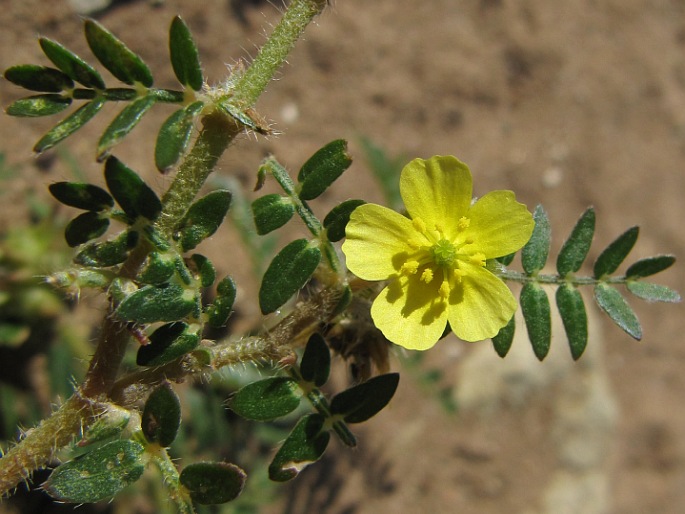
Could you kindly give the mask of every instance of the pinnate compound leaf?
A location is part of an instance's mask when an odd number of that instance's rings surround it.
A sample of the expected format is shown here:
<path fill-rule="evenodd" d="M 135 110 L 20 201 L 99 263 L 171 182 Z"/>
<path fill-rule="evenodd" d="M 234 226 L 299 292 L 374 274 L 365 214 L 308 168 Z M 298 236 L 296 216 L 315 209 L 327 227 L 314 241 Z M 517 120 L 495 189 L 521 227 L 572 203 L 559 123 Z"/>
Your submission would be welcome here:
<path fill-rule="evenodd" d="M 198 50 L 188 27 L 180 16 L 176 16 L 173 20 L 170 29 L 169 45 L 171 61 L 174 72 L 180 83 L 191 88 L 196 91 L 201 90 L 203 83 L 203 77 Z"/>
<path fill-rule="evenodd" d="M 503 358 L 506 356 L 510 349 L 514 338 L 516 327 L 515 318 L 513 315 L 512 318 L 505 326 L 501 328 L 497 335 L 492 338 L 493 347 L 498 355 Z"/>
<path fill-rule="evenodd" d="M 680 294 L 666 286 L 658 284 L 650 283 L 641 281 L 629 280 L 626 285 L 628 290 L 634 295 L 649 302 L 656 302 L 677 303 L 681 301 Z"/>
<path fill-rule="evenodd" d="M 319 460 L 325 451 L 330 439 L 330 433 L 323 430 L 324 418 L 319 414 L 313 413 L 300 419 L 275 456 L 269 467 L 269 479 L 278 482 L 284 482 L 294 478 L 307 466 Z"/>
<path fill-rule="evenodd" d="M 108 192 L 97 186 L 86 183 L 58 182 L 51 184 L 48 188 L 53 197 L 63 204 L 80 209 L 95 211 L 100 211 L 105 210 L 114 206 L 114 200 Z"/>
<path fill-rule="evenodd" d="M 188 332 L 188 324 L 181 322 L 172 322 L 161 326 L 152 333 L 149 338 L 149 344 L 140 347 L 137 353 L 136 359 L 136 363 L 141 366 L 156 366 L 161 365 L 176 359 L 194 350 L 199 344 L 200 338 L 198 334 Z"/>
<path fill-rule="evenodd" d="M 295 211 L 295 208 L 291 200 L 278 194 L 268 194 L 253 201 L 252 206 L 253 218 L 258 235 L 265 235 L 279 228 L 287 223 L 292 217 Z"/>
<path fill-rule="evenodd" d="M 119 39 L 97 22 L 91 19 L 85 19 L 84 26 L 86 39 L 93 53 L 106 69 L 119 80 L 129 85 L 133 85 L 137 82 L 146 87 L 151 87 L 153 83 L 153 77 L 147 65 Z"/>
<path fill-rule="evenodd" d="M 352 212 L 358 207 L 366 203 L 364 200 L 356 199 L 351 199 L 343 202 L 332 209 L 325 217 L 323 223 L 329 241 L 336 242 L 345 237 L 345 230 Z"/>
<path fill-rule="evenodd" d="M 141 419 L 141 427 L 146 439 L 150 442 L 158 443 L 162 447 L 169 447 L 176 437 L 181 421 L 181 407 L 179 398 L 173 390 L 169 383 L 164 383 L 152 391 L 145 404 Z"/>
<path fill-rule="evenodd" d="M 130 133 L 140 121 L 147 111 L 153 106 L 157 99 L 154 95 L 147 95 L 138 98 L 126 106 L 114 119 L 104 132 L 99 140 L 97 148 L 97 157 L 98 161 L 103 161 L 111 149 Z"/>
<path fill-rule="evenodd" d="M 546 293 L 542 287 L 536 283 L 528 282 L 523 286 L 520 297 L 520 302 L 529 338 L 535 355 L 541 361 L 545 358 L 550 348 L 551 340 L 551 316 L 549 300 Z"/>
<path fill-rule="evenodd" d="M 329 348 L 321 334 L 315 333 L 309 339 L 304 352 L 300 365 L 300 374 L 305 381 L 313 383 L 317 387 L 321 387 L 327 382 L 330 372 L 330 367 L 331 361 Z"/>
<path fill-rule="evenodd" d="M 38 141 L 34 147 L 35 152 L 40 153 L 53 147 L 77 131 L 95 116 L 102 108 L 107 101 L 102 97 L 97 97 L 91 101 L 87 102 L 52 128 Z"/>
<path fill-rule="evenodd" d="M 63 502 L 74 503 L 91 503 L 113 497 L 127 486 L 138 480 L 143 473 L 145 465 L 143 460 L 144 448 L 140 443 L 126 439 L 110 442 L 56 468 L 42 487 L 51 497 Z"/>
<path fill-rule="evenodd" d="M 583 353 L 586 347 L 588 338 L 588 333 L 587 316 L 584 301 L 581 294 L 576 287 L 569 284 L 565 284 L 557 289 L 556 296 L 556 302 L 567 336 L 571 353 L 574 360 L 578 360 Z"/>
<path fill-rule="evenodd" d="M 4 73 L 5 79 L 14 84 L 29 90 L 50 93 L 58 93 L 73 88 L 74 84 L 70 77 L 61 71 L 56 69 L 38 65 L 26 64 L 9 67 Z"/>
<path fill-rule="evenodd" d="M 236 498 L 241 494 L 246 478 L 246 473 L 240 468 L 234 464 L 222 462 L 202 462 L 188 465 L 181 471 L 179 479 L 182 486 L 187 489 L 192 500 L 199 504 L 206 505 L 223 504 Z"/>
<path fill-rule="evenodd" d="M 669 268 L 675 263 L 675 256 L 671 255 L 659 255 L 639 260 L 630 266 L 625 274 L 629 278 L 640 278 L 650 276 L 656 274 Z"/>
<path fill-rule="evenodd" d="M 588 208 L 581 216 L 574 227 L 570 235 L 563 245 L 557 258 L 557 270 L 560 276 L 565 276 L 569 273 L 578 271 L 586 258 L 590 248 L 594 234 L 595 228 L 595 213 L 593 208 Z"/>
<path fill-rule="evenodd" d="M 538 205 L 535 210 L 533 216 L 535 223 L 534 229 L 530 239 L 527 244 L 523 247 L 521 255 L 522 265 L 525 271 L 528 275 L 532 275 L 542 269 L 546 263 L 550 249 L 551 233 L 551 228 L 548 217 L 542 206 Z"/>
<path fill-rule="evenodd" d="M 207 307 L 206 312 L 208 317 L 207 321 L 209 325 L 215 328 L 221 328 L 227 324 L 236 297 L 237 289 L 235 283 L 231 277 L 227 276 L 218 283 L 217 290 L 217 295 L 214 301 Z"/>
<path fill-rule="evenodd" d="M 635 226 L 627 230 L 611 243 L 598 257 L 594 265 L 594 277 L 598 279 L 606 275 L 612 274 L 620 265 L 625 259 L 632 249 L 639 235 L 639 227 Z"/>
<path fill-rule="evenodd" d="M 131 220 L 135 220 L 139 215 L 151 220 L 155 220 L 162 210 L 161 202 L 154 192 L 140 177 L 136 172 L 129 168 L 115 157 L 109 157 L 105 164 L 105 179 L 109 190 L 124 212 Z"/>
<path fill-rule="evenodd" d="M 109 219 L 101 216 L 98 212 L 89 211 L 81 214 L 69 222 L 65 229 L 65 237 L 67 244 L 71 247 L 75 247 L 97 238 L 104 234 L 109 226 Z"/>
<path fill-rule="evenodd" d="M 290 298 L 305 285 L 316 269 L 321 259 L 320 249 L 311 245 L 307 239 L 300 239 L 290 243 L 273 259 L 264 275 L 259 293 L 260 308 L 263 314 L 268 314 L 274 312 L 287 302 Z"/>
<path fill-rule="evenodd" d="M 301 168 L 298 174 L 298 180 L 301 184 L 299 195 L 302 200 L 311 200 L 321 195 L 352 163 L 352 159 L 347 152 L 347 141 L 340 139 L 331 142 L 316 152 L 313 156 L 309 158 Z"/>
<path fill-rule="evenodd" d="M 200 100 L 174 112 L 163 124 L 158 134 L 155 147 L 155 163 L 157 168 L 160 172 L 165 173 L 172 169 L 178 162 L 187 149 L 194 126 L 194 121 L 201 111 L 204 105 Z"/>
<path fill-rule="evenodd" d="M 184 217 L 178 225 L 176 238 L 179 240 L 184 251 L 192 250 L 205 239 L 215 233 L 223 221 L 230 207 L 232 195 L 230 191 L 226 190 L 216 190 L 204 196 L 192 204 Z"/>
<path fill-rule="evenodd" d="M 91 66 L 81 58 L 67 49 L 59 43 L 43 37 L 39 39 L 40 46 L 45 54 L 53 63 L 58 68 L 73 80 L 89 88 L 100 89 L 105 89 L 105 84 L 100 74 Z"/>
<path fill-rule="evenodd" d="M 269 421 L 287 415 L 299 406 L 301 397 L 297 383 L 293 378 L 280 376 L 265 379 L 247 385 L 238 390 L 229 401 L 229 407 L 239 415 L 247 419 L 259 421 Z"/>
<path fill-rule="evenodd" d="M 331 400 L 330 408 L 332 415 L 341 415 L 346 423 L 359 423 L 367 420 L 376 414 L 388 404 L 394 395 L 399 382 L 399 373 L 391 373 L 376 376 L 338 394 Z"/>
<path fill-rule="evenodd" d="M 594 291 L 595 300 L 599 306 L 612 320 L 618 326 L 634 339 L 639 340 L 642 338 L 642 329 L 638 319 L 634 312 L 617 289 L 604 283 L 600 283 L 595 286 Z"/>
<path fill-rule="evenodd" d="M 47 116 L 59 113 L 68 107 L 72 103 L 72 99 L 58 94 L 43 94 L 20 99 L 13 102 L 7 107 L 6 112 L 9 115 L 19 117 L 36 117 Z"/>
<path fill-rule="evenodd" d="M 124 299 L 119 305 L 115 312 L 120 319 L 143 324 L 158 322 L 167 322 L 179 320 L 192 313 L 197 308 L 197 299 L 191 290 L 186 290 L 177 284 L 171 284 L 160 286 L 144 286 Z"/>

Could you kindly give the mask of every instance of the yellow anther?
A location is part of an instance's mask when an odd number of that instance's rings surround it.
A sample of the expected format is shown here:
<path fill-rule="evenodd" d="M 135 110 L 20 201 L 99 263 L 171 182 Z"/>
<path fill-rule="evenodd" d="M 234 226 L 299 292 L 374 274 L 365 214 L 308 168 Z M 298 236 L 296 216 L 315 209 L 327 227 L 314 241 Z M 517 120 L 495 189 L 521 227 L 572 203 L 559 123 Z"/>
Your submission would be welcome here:
<path fill-rule="evenodd" d="M 408 260 L 401 266 L 401 270 L 400 271 L 409 275 L 414 275 L 417 271 L 419 266 L 419 262 L 414 260 Z"/>
<path fill-rule="evenodd" d="M 471 263 L 480 266 L 485 266 L 486 262 L 485 254 L 481 253 L 476 253 L 472 255 L 471 255 L 469 259 Z"/>
<path fill-rule="evenodd" d="M 422 234 L 425 234 L 427 228 L 425 222 L 420 218 L 414 218 L 412 221 L 413 226 L 416 230 Z"/>
<path fill-rule="evenodd" d="M 417 250 L 423 246 L 424 244 L 423 242 L 416 239 L 411 239 L 407 241 L 408 246 L 413 250 Z"/>
<path fill-rule="evenodd" d="M 420 280 L 426 283 L 427 284 L 431 282 L 433 280 L 434 276 L 432 269 L 428 268 L 426 268 L 423 272 L 421 276 Z"/>
<path fill-rule="evenodd" d="M 458 230 L 462 231 L 468 228 L 470 224 L 470 219 L 469 219 L 465 217 L 461 217 L 458 221 L 457 226 Z"/>
<path fill-rule="evenodd" d="M 464 273 L 462 270 L 458 269 L 454 269 L 453 272 L 454 278 L 456 283 L 460 283 L 464 274 Z"/>
<path fill-rule="evenodd" d="M 442 299 L 446 301 L 448 299 L 449 295 L 450 289 L 449 285 L 447 281 L 443 281 L 439 289 L 439 294 Z"/>

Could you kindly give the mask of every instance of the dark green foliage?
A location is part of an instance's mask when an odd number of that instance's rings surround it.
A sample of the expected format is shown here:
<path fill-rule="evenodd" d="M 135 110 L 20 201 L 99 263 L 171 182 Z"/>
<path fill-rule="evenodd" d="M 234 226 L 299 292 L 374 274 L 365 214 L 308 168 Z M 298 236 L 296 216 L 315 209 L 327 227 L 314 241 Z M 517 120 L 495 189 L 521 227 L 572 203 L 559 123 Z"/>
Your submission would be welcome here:
<path fill-rule="evenodd" d="M 515 333 L 516 328 L 515 317 L 511 317 L 513 318 L 501 329 L 497 335 L 492 338 L 493 347 L 498 355 L 503 358 L 507 355 L 511 347 Z"/>
<path fill-rule="evenodd" d="M 663 285 L 639 281 L 633 280 L 629 280 L 626 285 L 628 290 L 634 295 L 649 302 L 661 302 L 674 303 L 682 301 L 680 295 L 675 291 Z"/>
<path fill-rule="evenodd" d="M 258 234 L 263 235 L 267 234 L 281 227 L 291 219 L 295 211 L 295 208 L 291 200 L 278 194 L 268 194 L 253 201 L 252 205 L 252 209 L 255 226 Z"/>
<path fill-rule="evenodd" d="M 168 282 L 176 271 L 178 257 L 174 254 L 170 253 L 167 254 L 154 251 L 149 253 L 143 266 L 137 278 L 139 282 L 144 284 L 159 285 Z"/>
<path fill-rule="evenodd" d="M 203 83 L 203 76 L 199 58 L 198 50 L 193 40 L 189 29 L 180 16 L 175 16 L 170 27 L 169 44 L 170 56 L 172 65 L 174 72 L 180 83 L 196 91 L 201 90 Z"/>
<path fill-rule="evenodd" d="M 520 302 L 529 338 L 536 356 L 541 361 L 545 358 L 549 350 L 551 342 L 551 325 L 550 304 L 546 293 L 538 283 L 530 282 L 525 284 L 521 291 Z"/>
<path fill-rule="evenodd" d="M 287 415 L 298 407 L 302 398 L 296 381 L 289 377 L 272 377 L 246 385 L 235 393 L 229 403 L 230 408 L 239 415 L 245 418 L 260 421 L 269 421 Z"/>
<path fill-rule="evenodd" d="M 229 209 L 231 201 L 231 193 L 227 190 L 217 190 L 210 193 L 193 203 L 179 225 L 177 229 L 175 238 L 180 242 L 184 251 L 190 250 L 196 247 L 202 241 L 216 232 L 223 221 Z"/>
<path fill-rule="evenodd" d="M 102 267 L 107 267 L 119 264 L 126 260 L 130 251 L 138 242 L 138 233 L 134 231 L 124 231 L 113 240 L 100 243 L 92 243 L 85 246 L 74 258 L 74 262 L 83 266 Z"/>
<path fill-rule="evenodd" d="M 134 441 L 126 439 L 114 441 L 95 449 L 84 455 L 57 467 L 43 485 L 43 489 L 52 497 L 60 501 L 71 503 L 90 503 L 110 498 L 140 478 L 144 470 L 144 463 L 142 459 L 144 449 L 142 445 Z"/>
<path fill-rule="evenodd" d="M 513 261 L 516 255 L 516 252 L 515 252 L 508 255 L 496 258 L 496 261 L 503 265 L 505 267 L 510 265 Z"/>
<path fill-rule="evenodd" d="M 189 492 L 191 499 L 198 504 L 209 505 L 226 503 L 238 497 L 242 491 L 246 478 L 245 472 L 236 465 L 223 462 L 204 462 L 187 465 L 180 474 L 180 482 Z"/>
<path fill-rule="evenodd" d="M 640 324 L 638 318 L 617 289 L 604 283 L 600 283 L 595 286 L 594 291 L 595 298 L 599 306 L 612 320 L 619 327 L 636 340 L 642 339 L 642 329 Z"/>
<path fill-rule="evenodd" d="M 537 205 L 534 214 L 535 228 L 529 241 L 523 248 L 521 254 L 523 268 L 528 275 L 533 275 L 543 268 L 547 260 L 550 248 L 551 233 L 551 229 L 548 217 L 541 205 Z"/>
<path fill-rule="evenodd" d="M 56 94 L 43 94 L 24 98 L 15 101 L 7 107 L 6 112 L 8 115 L 20 117 L 36 117 L 47 116 L 59 113 L 68 107 L 72 102 L 71 98 Z"/>
<path fill-rule="evenodd" d="M 178 162 L 187 149 L 190 142 L 190 138 L 194 128 L 194 122 L 196 118 L 201 112 L 204 105 L 200 100 L 174 112 L 163 124 L 157 136 L 155 148 L 155 163 L 158 170 L 163 173 L 170 171 Z"/>
<path fill-rule="evenodd" d="M 151 221 L 156 219 L 162 209 L 161 202 L 155 193 L 136 173 L 114 157 L 109 157 L 105 164 L 105 177 L 108 188 L 117 202 L 128 217 L 133 221 L 141 215 Z"/>
<path fill-rule="evenodd" d="M 366 202 L 362 200 L 356 200 L 354 199 L 343 202 L 332 209 L 324 219 L 323 223 L 329 241 L 336 242 L 345 237 L 345 229 L 349 220 L 350 216 L 355 209 Z"/>
<path fill-rule="evenodd" d="M 99 161 L 103 160 L 108 154 L 112 147 L 119 143 L 140 121 L 150 108 L 154 105 L 157 100 L 156 96 L 152 95 L 147 95 L 138 98 L 126 106 L 114 119 L 102 135 L 98 143 L 97 150 L 97 157 Z"/>
<path fill-rule="evenodd" d="M 181 407 L 179 398 L 168 383 L 164 383 L 152 391 L 145 404 L 141 419 L 141 424 L 142 430 L 147 440 L 158 444 L 163 447 L 169 447 L 176 437 L 181 421 Z"/>
<path fill-rule="evenodd" d="M 206 257 L 200 254 L 193 254 L 190 259 L 190 263 L 192 266 L 193 270 L 199 278 L 202 287 L 210 287 L 214 282 L 216 278 L 216 271 L 211 261 Z"/>
<path fill-rule="evenodd" d="M 298 174 L 298 180 L 300 183 L 299 197 L 304 200 L 311 200 L 321 195 L 351 164 L 352 160 L 347 151 L 347 141 L 341 139 L 330 142 L 319 150 L 303 164 Z"/>
<path fill-rule="evenodd" d="M 394 395 L 399 382 L 399 373 L 390 373 L 389 374 L 379 375 L 338 394 L 331 401 L 330 410 L 333 415 L 342 415 L 346 423 L 359 423 L 367 420 L 376 414 L 386 406 Z"/>
<path fill-rule="evenodd" d="M 570 284 L 564 284 L 557 289 L 556 296 L 556 302 L 565 330 L 568 340 L 571 353 L 574 360 L 578 360 L 583 353 L 587 344 L 588 336 L 587 316 L 584 302 L 581 294 L 576 287 Z"/>
<path fill-rule="evenodd" d="M 83 126 L 95 116 L 102 108 L 107 101 L 102 97 L 98 97 L 83 105 L 70 115 L 61 121 L 46 133 L 34 146 L 34 151 L 40 153 L 53 147 L 71 135 Z"/>
<path fill-rule="evenodd" d="M 651 257 L 639 260 L 629 267 L 626 273 L 627 278 L 640 278 L 650 276 L 665 270 L 672 266 L 675 262 L 675 257 L 671 255 L 659 255 L 657 256 Z"/>
<path fill-rule="evenodd" d="M 300 374 L 303 380 L 313 383 L 317 387 L 321 387 L 327 382 L 330 372 L 331 361 L 329 348 L 321 334 L 315 333 L 309 339 L 304 352 L 300 365 Z"/>
<path fill-rule="evenodd" d="M 71 247 L 75 247 L 97 238 L 104 234 L 109 226 L 109 219 L 101 216 L 98 212 L 89 211 L 81 214 L 72 220 L 65 229 L 65 237 L 67 244 Z"/>
<path fill-rule="evenodd" d="M 58 93 L 73 88 L 74 84 L 72 80 L 64 73 L 56 69 L 37 65 L 26 64 L 14 66 L 7 69 L 4 74 L 5 79 L 21 87 L 34 91 L 52 93 Z"/>
<path fill-rule="evenodd" d="M 88 88 L 101 89 L 105 89 L 105 84 L 99 73 L 90 65 L 78 56 L 70 51 L 60 44 L 47 38 L 39 38 L 39 43 L 45 54 L 54 64 L 58 68 L 72 79 L 77 82 Z"/>
<path fill-rule="evenodd" d="M 151 87 L 153 83 L 153 78 L 149 69 L 139 56 L 134 53 L 121 41 L 110 32 L 97 22 L 91 19 L 85 19 L 84 26 L 86 39 L 93 53 L 106 69 L 119 80 L 129 85 L 133 85 L 137 82 L 146 87 Z"/>
<path fill-rule="evenodd" d="M 582 265 L 586 258 L 592 242 L 595 228 L 595 213 L 593 208 L 589 208 L 582 215 L 574 227 L 569 237 L 565 242 L 557 258 L 557 270 L 560 276 L 564 277 L 569 273 L 578 271 Z"/>
<path fill-rule="evenodd" d="M 115 312 L 120 319 L 142 324 L 180 320 L 197 310 L 197 299 L 192 291 L 175 284 L 169 284 L 160 286 L 145 286 L 128 296 L 120 303 Z"/>
<path fill-rule="evenodd" d="M 149 340 L 149 344 L 140 347 L 137 353 L 136 364 L 143 366 L 156 366 L 164 364 L 173 360 L 193 350 L 198 346 L 200 339 L 197 334 L 188 332 L 189 327 L 186 323 L 180 322 L 173 322 L 161 326 L 150 335 Z"/>
<path fill-rule="evenodd" d="M 330 433 L 323 430 L 324 418 L 318 414 L 310 414 L 300 419 L 273 459 L 269 467 L 269 478 L 274 481 L 283 482 L 293 479 L 307 466 L 319 460 L 323 454 L 330 440 Z"/>
<path fill-rule="evenodd" d="M 259 293 L 260 308 L 263 314 L 268 314 L 274 312 L 283 305 L 298 291 L 305 285 L 316 269 L 321 259 L 320 249 L 311 245 L 307 239 L 299 239 L 288 244 L 272 261 L 263 278 Z"/>
<path fill-rule="evenodd" d="M 97 186 L 85 183 L 63 182 L 58 182 L 50 185 L 49 190 L 53 197 L 63 204 L 76 208 L 93 211 L 100 211 L 105 210 L 114 206 L 114 200 L 108 192 Z"/>
<path fill-rule="evenodd" d="M 613 274 L 616 270 L 625 259 L 632 249 L 638 237 L 639 231 L 639 227 L 636 226 L 629 229 L 622 234 L 607 247 L 598 257 L 594 265 L 594 277 L 599 279 L 606 275 Z"/>
<path fill-rule="evenodd" d="M 219 328 L 225 326 L 230 315 L 236 296 L 237 289 L 235 283 L 231 277 L 227 276 L 218 283 L 217 290 L 217 295 L 214 301 L 206 308 L 207 320 L 208 324 L 215 328 Z"/>

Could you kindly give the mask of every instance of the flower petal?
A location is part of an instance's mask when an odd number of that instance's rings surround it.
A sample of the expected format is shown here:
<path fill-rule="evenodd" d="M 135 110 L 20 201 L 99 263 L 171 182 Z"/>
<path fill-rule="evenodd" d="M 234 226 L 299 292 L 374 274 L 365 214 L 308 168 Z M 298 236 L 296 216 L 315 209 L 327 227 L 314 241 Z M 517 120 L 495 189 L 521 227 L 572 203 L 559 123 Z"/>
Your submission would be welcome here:
<path fill-rule="evenodd" d="M 461 339 L 467 341 L 478 341 L 495 336 L 510 320 L 517 308 L 517 303 L 513 295 L 504 282 L 483 267 L 464 263 L 461 268 L 464 272 L 460 284 L 452 289 L 449 300 L 448 317 L 453 332 Z"/>
<path fill-rule="evenodd" d="M 530 238 L 534 227 L 533 217 L 525 205 L 516 201 L 514 193 L 510 191 L 493 191 L 483 196 L 472 206 L 467 215 L 470 220 L 470 224 L 463 236 L 474 239 L 473 250 L 484 254 L 487 259 L 503 256 L 515 252 L 524 246 Z"/>
<path fill-rule="evenodd" d="M 427 160 L 415 159 L 406 165 L 402 171 L 400 179 L 400 192 L 408 212 L 412 219 L 421 218 L 431 230 L 438 224 L 446 229 L 448 238 L 452 236 L 449 230 L 461 217 L 465 215 L 471 203 L 472 191 L 472 178 L 468 167 L 453 156 L 434 156 Z"/>
<path fill-rule="evenodd" d="M 426 350 L 434 346 L 444 332 L 447 321 L 447 309 L 445 303 L 439 300 L 436 282 L 427 285 L 414 276 L 409 279 L 402 277 L 391 282 L 379 295 L 374 302 L 371 309 L 371 315 L 375 325 L 381 330 L 386 338 L 394 343 L 411 350 Z"/>
<path fill-rule="evenodd" d="M 364 280 L 385 280 L 398 272 L 411 249 L 406 242 L 418 235 L 413 227 L 411 220 L 392 210 L 375 204 L 365 204 L 358 207 L 353 211 L 346 229 L 346 239 L 342 246 L 342 250 L 345 255 L 348 269 Z"/>

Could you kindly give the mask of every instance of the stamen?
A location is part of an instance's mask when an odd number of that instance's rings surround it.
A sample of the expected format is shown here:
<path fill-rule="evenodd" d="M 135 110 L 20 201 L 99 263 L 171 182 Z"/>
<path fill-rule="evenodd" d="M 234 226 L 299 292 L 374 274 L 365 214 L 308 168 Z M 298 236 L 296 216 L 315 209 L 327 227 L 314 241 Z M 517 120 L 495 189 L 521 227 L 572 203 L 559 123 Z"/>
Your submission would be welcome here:
<path fill-rule="evenodd" d="M 479 266 L 484 267 L 486 263 L 486 259 L 484 254 L 482 253 L 475 253 L 469 257 L 469 259 L 471 263 Z"/>
<path fill-rule="evenodd" d="M 425 222 L 420 218 L 414 218 L 412 221 L 413 227 L 420 233 L 424 235 L 427 229 Z"/>
<path fill-rule="evenodd" d="M 401 266 L 400 270 L 401 272 L 406 274 L 411 275 L 415 274 L 417 271 L 419 266 L 419 262 L 415 260 L 408 260 Z"/>
<path fill-rule="evenodd" d="M 449 296 L 450 289 L 449 284 L 446 279 L 444 280 L 441 285 L 439 289 L 439 294 L 442 300 L 447 301 L 447 300 Z"/>
<path fill-rule="evenodd" d="M 470 224 L 470 219 L 469 219 L 465 217 L 461 217 L 458 221 L 457 226 L 458 230 L 462 231 L 468 228 Z"/>
<path fill-rule="evenodd" d="M 432 269 L 428 268 L 426 268 L 423 272 L 421 276 L 420 280 L 427 284 L 428 284 L 433 280 L 434 276 Z"/>

